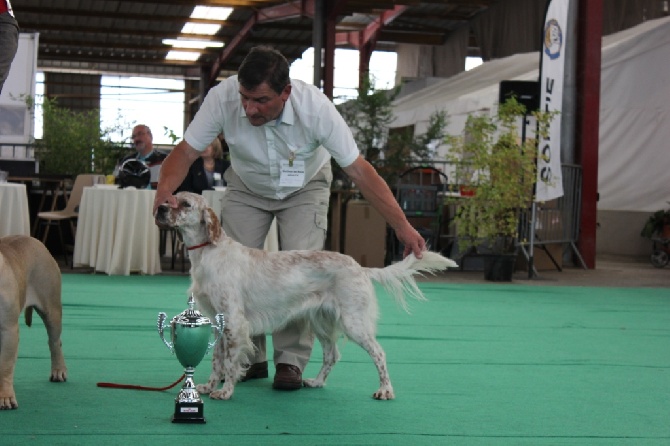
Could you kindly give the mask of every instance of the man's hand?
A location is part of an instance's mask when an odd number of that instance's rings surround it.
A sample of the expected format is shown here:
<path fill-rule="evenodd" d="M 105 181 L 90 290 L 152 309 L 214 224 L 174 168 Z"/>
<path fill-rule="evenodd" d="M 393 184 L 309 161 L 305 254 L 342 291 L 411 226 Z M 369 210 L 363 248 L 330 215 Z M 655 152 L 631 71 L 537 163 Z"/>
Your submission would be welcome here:
<path fill-rule="evenodd" d="M 427 249 L 425 240 L 408 222 L 400 231 L 396 231 L 396 236 L 400 242 L 404 245 L 403 258 L 407 256 L 412 252 L 416 258 L 422 258 L 422 253 Z"/>
<path fill-rule="evenodd" d="M 153 215 L 155 215 L 157 210 L 159 206 L 166 203 L 172 208 L 177 208 L 177 201 L 174 195 L 167 191 L 163 191 L 157 190 L 156 193 L 154 202 L 153 207 Z"/>
<path fill-rule="evenodd" d="M 193 148 L 184 141 L 181 141 L 170 153 L 161 165 L 161 167 L 158 184 L 153 207 L 153 216 L 160 205 L 166 203 L 173 208 L 177 207 L 177 202 L 172 194 L 180 185 L 186 176 L 193 161 L 199 157 L 201 153 Z"/>

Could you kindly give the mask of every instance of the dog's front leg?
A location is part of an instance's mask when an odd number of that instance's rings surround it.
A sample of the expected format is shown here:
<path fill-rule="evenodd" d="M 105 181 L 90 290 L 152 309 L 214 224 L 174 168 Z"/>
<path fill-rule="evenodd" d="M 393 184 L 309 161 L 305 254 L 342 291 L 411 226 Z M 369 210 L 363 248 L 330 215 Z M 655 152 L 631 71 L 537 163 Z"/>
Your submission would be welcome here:
<path fill-rule="evenodd" d="M 18 354 L 19 330 L 18 322 L 16 318 L 12 318 L 11 321 L 6 321 L 8 326 L 4 327 L 0 326 L 0 410 L 13 409 L 18 408 L 18 403 L 16 399 L 13 383 L 14 369 Z"/>
<path fill-rule="evenodd" d="M 225 328 L 221 341 L 225 351 L 222 356 L 220 365 L 222 366 L 221 373 L 224 383 L 222 388 L 210 393 L 210 398 L 217 399 L 227 400 L 231 398 L 234 392 L 234 386 L 242 375 L 243 370 L 241 363 L 239 342 L 236 342 L 240 334 L 229 328 Z"/>
<path fill-rule="evenodd" d="M 195 389 L 201 394 L 209 394 L 216 389 L 223 375 L 222 365 L 223 361 L 222 359 L 225 355 L 223 342 L 219 342 L 214 348 L 212 359 L 212 368 L 209 379 L 206 384 L 198 384 Z"/>

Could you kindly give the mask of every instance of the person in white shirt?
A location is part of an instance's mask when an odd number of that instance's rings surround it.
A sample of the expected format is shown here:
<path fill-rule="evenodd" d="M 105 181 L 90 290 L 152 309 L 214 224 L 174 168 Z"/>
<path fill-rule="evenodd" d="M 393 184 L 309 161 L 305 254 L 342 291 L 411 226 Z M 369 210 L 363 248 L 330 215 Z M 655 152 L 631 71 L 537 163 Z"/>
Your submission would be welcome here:
<path fill-rule="evenodd" d="M 229 77 L 210 90 L 181 141 L 163 162 L 154 204 L 154 211 L 164 202 L 176 208 L 176 200 L 172 194 L 180 186 L 191 165 L 217 134 L 223 133 L 229 148 L 231 167 L 226 172 L 227 192 L 223 202 L 222 226 L 227 235 L 249 247 L 262 248 L 272 221 L 276 217 L 281 250 L 307 249 L 316 250 L 324 249 L 331 180 L 331 157 L 337 162 L 374 208 L 380 212 L 405 246 L 405 256 L 412 252 L 419 258 L 426 247 L 424 239 L 408 222 L 388 186 L 369 162 L 362 157 L 349 128 L 330 100 L 314 86 L 289 78 L 289 64 L 283 55 L 271 47 L 261 46 L 252 49 L 241 64 L 237 75 Z M 305 323 L 295 323 L 273 334 L 275 373 L 273 388 L 281 390 L 296 390 L 302 387 L 302 373 L 310 357 L 314 336 Z M 264 336 L 253 338 L 258 349 L 244 380 L 268 377 Z"/>

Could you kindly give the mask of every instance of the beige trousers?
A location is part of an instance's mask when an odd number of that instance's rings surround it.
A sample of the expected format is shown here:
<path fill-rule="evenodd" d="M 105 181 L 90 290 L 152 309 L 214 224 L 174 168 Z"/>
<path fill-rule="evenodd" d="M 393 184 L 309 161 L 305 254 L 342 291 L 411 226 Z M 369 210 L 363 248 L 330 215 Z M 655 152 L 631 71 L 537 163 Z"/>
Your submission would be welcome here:
<path fill-rule="evenodd" d="M 276 218 L 280 250 L 321 250 L 324 246 L 327 228 L 327 217 L 332 177 L 330 163 L 327 163 L 304 188 L 282 200 L 275 200 L 262 197 L 250 191 L 231 167 L 224 174 L 227 190 L 222 203 L 222 227 L 226 234 L 246 246 L 261 249 L 273 219 Z M 275 365 L 281 363 L 289 364 L 299 367 L 301 371 L 305 369 L 310 357 L 314 340 L 314 336 L 307 321 L 297 321 L 272 334 L 274 352 L 273 357 Z M 266 361 L 266 335 L 253 337 L 254 344 L 257 348 L 255 356 L 251 358 L 251 364 Z"/>

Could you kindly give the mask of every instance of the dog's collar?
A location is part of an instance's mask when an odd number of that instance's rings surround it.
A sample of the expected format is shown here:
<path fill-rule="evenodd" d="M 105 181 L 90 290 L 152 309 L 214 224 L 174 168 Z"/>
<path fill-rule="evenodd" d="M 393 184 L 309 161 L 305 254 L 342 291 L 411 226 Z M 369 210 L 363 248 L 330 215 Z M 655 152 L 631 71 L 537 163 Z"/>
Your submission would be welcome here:
<path fill-rule="evenodd" d="M 206 242 L 194 246 L 188 247 L 187 246 L 187 250 L 191 251 L 196 249 L 201 248 L 210 244 L 212 243 L 210 241 L 206 241 Z"/>

